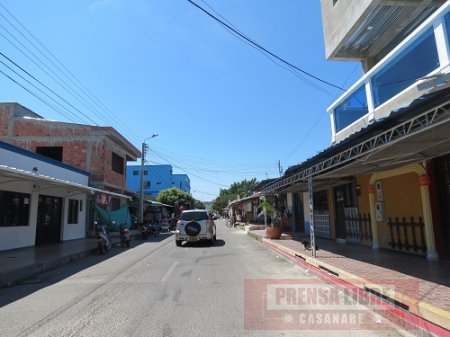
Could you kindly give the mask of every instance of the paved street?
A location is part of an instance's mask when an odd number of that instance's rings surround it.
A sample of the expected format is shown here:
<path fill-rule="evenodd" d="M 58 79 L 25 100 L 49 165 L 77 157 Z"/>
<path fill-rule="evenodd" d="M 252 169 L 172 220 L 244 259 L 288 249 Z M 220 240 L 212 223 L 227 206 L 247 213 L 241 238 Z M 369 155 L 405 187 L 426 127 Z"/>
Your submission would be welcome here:
<path fill-rule="evenodd" d="M 205 244 L 176 246 L 170 233 L 144 242 L 136 239 L 131 249 L 117 248 L 105 256 L 91 256 L 58 269 L 43 274 L 13 287 L 0 289 L 0 329 L 2 337 L 17 336 L 261 336 L 401 336 L 409 335 L 360 304 L 347 304 L 344 311 L 347 319 L 364 312 L 361 326 L 370 328 L 366 330 L 342 330 L 342 321 L 326 325 L 326 331 L 314 330 L 304 331 L 292 330 L 300 320 L 305 329 L 321 321 L 308 321 L 312 316 L 291 314 L 273 318 L 264 316 L 270 323 L 260 323 L 251 320 L 258 317 L 258 303 L 264 295 L 257 287 L 277 280 L 283 284 L 287 280 L 294 280 L 298 283 L 344 296 L 342 290 L 313 275 L 310 271 L 295 265 L 262 246 L 240 230 L 227 228 L 220 219 L 217 223 L 218 233 L 216 243 L 212 248 Z M 287 301 L 289 292 L 280 287 L 275 293 L 280 301 L 272 302 L 267 296 L 267 303 L 293 304 L 293 296 Z M 308 302 L 312 311 L 326 313 L 323 306 L 318 309 Z M 302 296 L 298 292 L 294 302 L 300 305 Z M 289 285 L 283 288 L 294 290 Z M 388 327 L 381 331 L 378 327 Z"/>

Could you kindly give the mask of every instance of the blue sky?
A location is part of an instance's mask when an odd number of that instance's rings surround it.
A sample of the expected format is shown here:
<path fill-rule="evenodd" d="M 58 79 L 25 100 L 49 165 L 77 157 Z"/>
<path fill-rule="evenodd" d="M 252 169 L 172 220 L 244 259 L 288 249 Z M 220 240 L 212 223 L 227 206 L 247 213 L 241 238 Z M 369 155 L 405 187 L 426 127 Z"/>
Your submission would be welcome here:
<path fill-rule="evenodd" d="M 113 126 L 139 148 L 143 140 L 157 132 L 159 136 L 148 141 L 150 148 L 149 163 L 172 163 L 175 173 L 187 173 L 191 180 L 192 192 L 195 198 L 205 201 L 214 199 L 222 188 L 227 188 L 231 183 L 255 177 L 259 180 L 278 176 L 278 160 L 284 169 L 310 158 L 330 145 L 330 123 L 326 109 L 342 92 L 315 81 L 301 79 L 272 59 L 231 34 L 218 23 L 184 0 L 79 0 L 75 1 L 43 0 L 0 0 L 3 5 L 96 97 L 83 96 L 84 87 L 60 74 L 56 67 L 63 69 L 55 59 L 52 64 L 28 42 L 40 45 L 29 36 L 28 41 L 5 20 L 17 24 L 0 5 L 0 51 L 25 69 L 77 109 L 64 106 L 80 117 L 73 116 L 51 100 L 54 109 L 43 103 L 0 73 L 0 101 L 17 102 L 50 119 L 69 121 L 65 116 L 82 123 Z M 275 0 L 194 0 L 200 5 L 221 15 L 246 35 L 277 55 L 306 71 L 344 88 L 350 87 L 362 73 L 357 63 L 327 61 L 325 57 L 320 8 L 320 1 Z M 40 67 L 21 53 L 20 49 L 33 59 L 33 53 L 46 63 L 48 68 L 35 61 Z M 1 63 L 0 70 L 26 84 Z M 65 80 L 66 88 L 51 78 L 56 74 Z"/>

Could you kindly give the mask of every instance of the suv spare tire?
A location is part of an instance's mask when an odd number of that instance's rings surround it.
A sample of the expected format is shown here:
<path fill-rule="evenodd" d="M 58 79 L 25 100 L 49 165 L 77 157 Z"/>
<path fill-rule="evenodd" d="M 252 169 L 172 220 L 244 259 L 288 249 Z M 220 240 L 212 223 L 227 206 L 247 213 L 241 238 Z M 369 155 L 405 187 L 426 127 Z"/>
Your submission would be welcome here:
<path fill-rule="evenodd" d="M 187 235 L 192 236 L 196 236 L 200 233 L 201 229 L 201 225 L 198 222 L 192 221 L 185 225 L 184 229 Z"/>

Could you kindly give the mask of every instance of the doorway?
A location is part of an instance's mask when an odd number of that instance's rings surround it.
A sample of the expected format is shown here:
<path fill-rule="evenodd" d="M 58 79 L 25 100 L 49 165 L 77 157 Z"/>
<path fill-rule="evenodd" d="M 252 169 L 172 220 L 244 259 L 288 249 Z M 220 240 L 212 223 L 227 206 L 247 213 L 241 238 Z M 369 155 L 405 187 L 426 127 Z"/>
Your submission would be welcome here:
<path fill-rule="evenodd" d="M 445 244 L 444 245 L 446 258 L 450 258 L 450 245 L 447 243 L 450 242 L 450 156 L 449 156 L 439 158 L 436 162 L 438 186 L 439 190 L 439 197 L 443 229 L 444 239 Z"/>
<path fill-rule="evenodd" d="M 334 188 L 334 191 L 336 219 L 336 238 L 339 239 L 346 239 L 345 222 L 345 208 L 344 187 L 342 186 Z"/>
<path fill-rule="evenodd" d="M 40 195 L 39 196 L 38 210 L 37 219 L 36 236 L 35 245 L 42 245 L 60 242 L 61 228 L 62 202 L 62 198 L 52 196 Z"/>
<path fill-rule="evenodd" d="M 359 225 L 358 210 L 356 200 L 356 189 L 354 183 L 342 185 L 334 188 L 335 211 L 336 229 L 336 239 L 343 239 L 354 242 L 361 242 L 361 235 Z"/>

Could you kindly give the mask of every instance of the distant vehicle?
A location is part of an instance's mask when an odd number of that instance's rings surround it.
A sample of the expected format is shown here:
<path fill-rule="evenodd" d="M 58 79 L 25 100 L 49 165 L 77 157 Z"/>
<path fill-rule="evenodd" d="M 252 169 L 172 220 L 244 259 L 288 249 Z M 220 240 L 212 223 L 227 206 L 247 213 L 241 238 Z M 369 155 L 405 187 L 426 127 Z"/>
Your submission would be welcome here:
<path fill-rule="evenodd" d="M 174 217 L 175 219 L 179 219 L 182 212 L 186 210 L 190 210 L 192 207 L 190 202 L 186 200 L 182 199 L 181 199 L 177 201 L 174 206 Z"/>
<path fill-rule="evenodd" d="M 182 212 L 176 226 L 175 240 L 176 246 L 181 246 L 183 241 L 193 242 L 206 241 L 212 246 L 216 240 L 216 225 L 210 213 L 206 210 L 195 209 L 193 210 L 186 210 Z"/>

